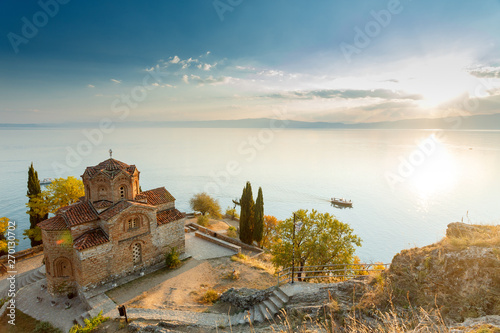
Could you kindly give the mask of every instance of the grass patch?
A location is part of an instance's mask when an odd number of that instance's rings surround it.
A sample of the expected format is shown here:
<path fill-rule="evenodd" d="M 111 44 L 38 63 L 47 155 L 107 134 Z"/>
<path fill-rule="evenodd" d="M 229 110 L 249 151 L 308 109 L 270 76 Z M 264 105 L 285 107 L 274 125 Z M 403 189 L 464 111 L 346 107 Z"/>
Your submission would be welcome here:
<path fill-rule="evenodd" d="M 205 304 L 212 304 L 216 302 L 219 298 L 219 294 L 214 290 L 213 289 L 209 289 L 203 294 L 201 298 L 201 302 Z"/>
<path fill-rule="evenodd" d="M 252 267 L 256 269 L 262 270 L 272 275 L 276 274 L 275 273 L 275 268 L 271 262 L 266 260 L 265 258 L 261 260 L 262 259 L 252 258 L 240 253 L 237 254 L 232 256 L 231 259 L 233 261 L 239 262 L 248 266 Z"/>
<path fill-rule="evenodd" d="M 33 331 L 33 333 L 62 333 L 62 331 L 58 328 L 53 327 L 51 323 L 44 321 L 42 322 L 38 322 L 38 323 Z"/>
<path fill-rule="evenodd" d="M 500 225 L 470 225 L 466 225 L 471 228 L 472 231 L 465 232 L 460 235 L 455 235 L 451 237 L 446 237 L 443 241 L 443 245 L 449 247 L 453 249 L 464 249 L 472 246 L 483 247 L 489 247 L 496 248 L 500 247 Z"/>

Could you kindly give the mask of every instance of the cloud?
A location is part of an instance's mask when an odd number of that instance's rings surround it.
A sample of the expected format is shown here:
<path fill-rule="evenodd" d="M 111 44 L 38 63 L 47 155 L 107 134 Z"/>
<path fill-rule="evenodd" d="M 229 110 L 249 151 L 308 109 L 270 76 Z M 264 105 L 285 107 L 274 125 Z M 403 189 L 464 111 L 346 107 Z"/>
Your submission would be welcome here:
<path fill-rule="evenodd" d="M 332 98 L 349 99 L 378 98 L 388 100 L 420 100 L 424 98 L 420 95 L 416 94 L 407 94 L 403 92 L 385 89 L 363 90 L 346 89 L 346 90 L 335 89 L 331 90 L 328 90 L 294 91 L 290 92 L 270 94 L 265 96 L 266 97 L 278 99 L 315 99 L 319 98 L 324 99 L 334 99 Z"/>
<path fill-rule="evenodd" d="M 203 84 L 213 85 L 229 83 L 230 82 L 232 78 L 226 76 L 222 76 L 215 78 L 211 75 L 205 78 L 201 78 L 200 76 L 191 74 L 193 75 L 190 76 L 190 80 L 197 83 L 199 85 L 205 85 Z"/>
<path fill-rule="evenodd" d="M 189 79 L 188 75 L 183 75 L 182 80 L 187 84 L 189 84 Z"/>
<path fill-rule="evenodd" d="M 180 62 L 180 58 L 176 55 L 175 54 L 174 58 L 169 61 L 170 63 L 175 64 L 179 63 Z"/>
<path fill-rule="evenodd" d="M 88 84 L 87 87 L 91 88 L 95 88 L 95 86 L 91 84 Z"/>
<path fill-rule="evenodd" d="M 500 67 L 496 66 L 481 66 L 471 69 L 467 71 L 472 75 L 479 78 L 500 78 Z"/>
<path fill-rule="evenodd" d="M 119 84 L 123 81 L 120 80 L 114 79 L 109 79 L 113 82 Z"/>

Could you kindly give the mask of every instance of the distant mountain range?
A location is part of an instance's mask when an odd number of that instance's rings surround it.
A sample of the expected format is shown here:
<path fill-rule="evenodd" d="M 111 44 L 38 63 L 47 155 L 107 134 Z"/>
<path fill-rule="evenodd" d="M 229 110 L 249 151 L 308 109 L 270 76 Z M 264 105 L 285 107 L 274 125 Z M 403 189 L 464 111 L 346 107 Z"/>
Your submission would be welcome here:
<path fill-rule="evenodd" d="M 275 120 L 266 118 L 231 120 L 191 121 L 127 122 L 115 123 L 119 127 L 141 127 L 164 128 L 267 128 L 271 126 L 281 127 L 293 129 L 432 129 L 465 130 L 500 130 L 500 113 L 488 115 L 479 115 L 463 117 L 455 117 L 431 119 L 415 119 L 366 123 L 357 123 L 349 124 L 337 122 L 311 122 L 288 120 Z M 95 123 L 61 123 L 57 124 L 0 124 L 0 128 L 86 128 L 99 126 Z"/>

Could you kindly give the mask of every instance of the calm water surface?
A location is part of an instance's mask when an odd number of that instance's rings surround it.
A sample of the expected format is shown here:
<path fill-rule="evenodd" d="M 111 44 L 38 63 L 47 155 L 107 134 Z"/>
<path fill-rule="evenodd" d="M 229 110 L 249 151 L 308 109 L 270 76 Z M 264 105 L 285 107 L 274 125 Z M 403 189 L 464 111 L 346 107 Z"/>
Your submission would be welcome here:
<path fill-rule="evenodd" d="M 430 244 L 442 238 L 448 223 L 462 220 L 477 223 L 500 224 L 500 212 L 497 208 L 500 196 L 500 131 L 449 131 L 441 132 L 418 130 L 286 130 L 271 133 L 255 129 L 117 129 L 103 136 L 101 144 L 93 145 L 81 161 L 74 158 L 67 164 L 68 149 L 73 150 L 84 147 L 86 138 L 80 129 L 30 129 L 0 130 L 0 216 L 6 216 L 18 223 L 19 250 L 29 247 L 29 241 L 22 239 L 22 230 L 29 226 L 28 216 L 25 212 L 27 171 L 32 160 L 40 178 L 63 176 L 81 176 L 86 166 L 95 165 L 109 157 L 108 150 L 113 149 L 113 157 L 126 163 L 136 165 L 141 173 L 141 185 L 143 190 L 164 186 L 177 198 L 176 205 L 182 211 L 189 211 L 189 200 L 193 194 L 205 190 L 217 198 L 224 209 L 232 204 L 231 200 L 240 196 L 246 181 L 251 181 L 256 196 L 259 185 L 264 189 L 265 213 L 283 219 L 291 216 L 292 211 L 303 208 L 332 213 L 342 221 L 349 223 L 363 240 L 363 246 L 356 251 L 363 261 L 390 261 L 394 254 L 405 248 Z M 328 199 L 335 196 L 353 200 L 354 209 L 339 209 L 331 206 Z"/>

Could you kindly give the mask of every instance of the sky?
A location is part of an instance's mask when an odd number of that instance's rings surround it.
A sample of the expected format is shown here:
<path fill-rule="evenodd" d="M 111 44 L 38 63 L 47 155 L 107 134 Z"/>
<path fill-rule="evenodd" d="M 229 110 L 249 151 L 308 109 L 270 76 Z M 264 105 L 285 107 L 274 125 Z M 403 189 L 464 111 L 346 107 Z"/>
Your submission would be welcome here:
<path fill-rule="evenodd" d="M 267 118 L 354 123 L 500 113 L 500 0 L 464 1 L 391 0 L 387 1 L 304 0 L 206 0 L 150 1 L 43 0 L 37 1 L 1 0 L 0 8 L 0 123 L 36 123 L 95 122 L 105 119 L 127 122 Z"/>

